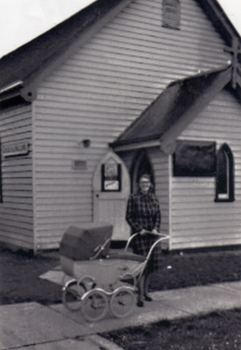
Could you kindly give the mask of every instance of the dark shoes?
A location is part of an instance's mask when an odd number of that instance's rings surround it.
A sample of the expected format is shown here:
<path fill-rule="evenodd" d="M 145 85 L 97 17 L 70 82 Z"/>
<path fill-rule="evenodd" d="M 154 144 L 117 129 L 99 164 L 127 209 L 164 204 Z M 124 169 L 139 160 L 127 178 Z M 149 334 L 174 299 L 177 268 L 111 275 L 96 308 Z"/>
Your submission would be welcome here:
<path fill-rule="evenodd" d="M 150 296 L 146 295 L 144 296 L 145 300 L 146 301 L 151 302 L 152 300 L 152 298 Z"/>
<path fill-rule="evenodd" d="M 139 300 L 137 302 L 137 306 L 139 307 L 143 307 L 144 306 L 144 302 Z"/>
<path fill-rule="evenodd" d="M 137 301 L 137 306 L 139 307 L 143 307 L 144 306 L 144 302 L 140 300 Z M 151 302 L 152 300 L 152 298 L 150 296 L 146 295 L 144 297 L 145 301 Z"/>

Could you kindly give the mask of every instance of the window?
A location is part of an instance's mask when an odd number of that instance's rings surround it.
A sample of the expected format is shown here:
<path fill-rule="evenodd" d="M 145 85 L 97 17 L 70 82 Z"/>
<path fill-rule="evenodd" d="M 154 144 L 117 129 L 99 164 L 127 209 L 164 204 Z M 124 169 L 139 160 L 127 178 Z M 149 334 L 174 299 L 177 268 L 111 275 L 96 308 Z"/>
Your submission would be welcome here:
<path fill-rule="evenodd" d="M 166 27 L 174 29 L 180 29 L 180 0 L 163 0 L 163 27 Z"/>
<path fill-rule="evenodd" d="M 103 163 L 101 168 L 102 176 L 102 190 L 103 192 L 114 191 L 121 191 L 121 164 L 118 164 L 115 159 L 111 158 L 109 158 L 104 164 Z"/>
<path fill-rule="evenodd" d="M 215 201 L 218 202 L 225 202 L 229 201 L 230 202 L 234 201 L 234 164 L 232 152 L 227 144 L 223 144 L 218 151 L 217 156 L 217 164 L 216 187 L 216 197 Z"/>

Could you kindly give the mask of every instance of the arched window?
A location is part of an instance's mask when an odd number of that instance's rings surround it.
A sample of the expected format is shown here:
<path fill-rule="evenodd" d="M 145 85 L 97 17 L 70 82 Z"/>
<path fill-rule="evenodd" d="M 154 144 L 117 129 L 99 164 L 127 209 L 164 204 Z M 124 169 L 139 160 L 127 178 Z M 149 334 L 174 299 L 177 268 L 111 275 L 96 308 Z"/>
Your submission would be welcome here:
<path fill-rule="evenodd" d="M 216 187 L 216 197 L 215 201 L 217 202 L 224 201 L 230 201 L 230 202 L 234 201 L 234 164 L 232 152 L 227 144 L 223 144 L 218 151 L 217 156 L 217 164 Z"/>

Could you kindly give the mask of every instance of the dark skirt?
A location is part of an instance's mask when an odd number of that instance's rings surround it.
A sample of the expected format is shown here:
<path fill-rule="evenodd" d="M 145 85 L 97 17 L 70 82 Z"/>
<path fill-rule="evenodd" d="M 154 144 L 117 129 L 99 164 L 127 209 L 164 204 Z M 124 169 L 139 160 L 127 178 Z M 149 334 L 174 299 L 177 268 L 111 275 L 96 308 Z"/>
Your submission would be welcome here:
<path fill-rule="evenodd" d="M 149 252 L 150 249 L 153 244 L 158 238 L 157 236 L 151 234 L 147 234 L 141 235 L 139 234 L 135 237 L 134 237 L 131 243 L 131 247 L 132 247 L 134 253 L 137 254 L 142 255 L 146 257 Z M 163 267 L 162 253 L 161 246 L 161 241 L 154 249 L 147 264 L 146 268 L 148 272 L 153 272 L 158 270 Z"/>

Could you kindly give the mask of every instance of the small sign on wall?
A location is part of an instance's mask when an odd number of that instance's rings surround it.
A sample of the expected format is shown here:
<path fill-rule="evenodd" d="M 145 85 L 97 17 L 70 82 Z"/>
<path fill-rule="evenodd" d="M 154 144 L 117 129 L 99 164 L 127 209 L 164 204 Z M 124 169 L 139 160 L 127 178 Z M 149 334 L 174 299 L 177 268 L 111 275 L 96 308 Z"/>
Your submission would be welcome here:
<path fill-rule="evenodd" d="M 29 150 L 29 145 L 27 141 L 22 141 L 22 142 L 7 144 L 9 145 L 3 145 L 2 148 L 2 156 L 5 158 L 13 156 L 25 155 L 28 154 Z"/>
<path fill-rule="evenodd" d="M 75 159 L 77 160 L 73 160 L 72 163 L 72 169 L 77 170 L 86 170 L 87 168 L 87 161 L 82 159 Z"/>
<path fill-rule="evenodd" d="M 176 150 L 173 156 L 173 176 L 186 176 L 207 177 L 211 177 L 216 175 L 216 146 L 215 142 L 193 141 L 178 141 L 177 144 Z"/>

